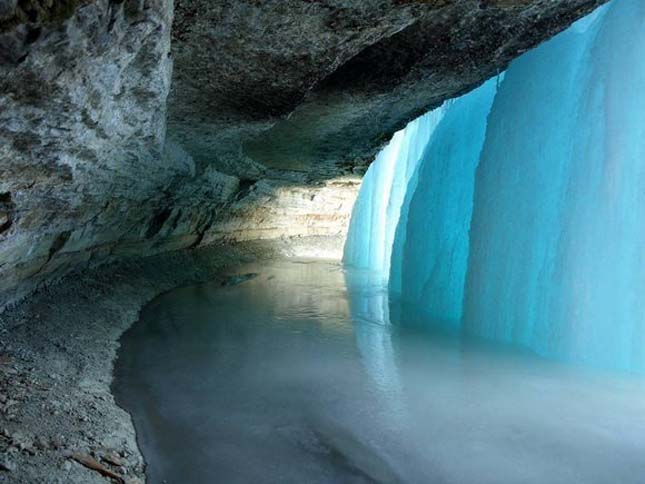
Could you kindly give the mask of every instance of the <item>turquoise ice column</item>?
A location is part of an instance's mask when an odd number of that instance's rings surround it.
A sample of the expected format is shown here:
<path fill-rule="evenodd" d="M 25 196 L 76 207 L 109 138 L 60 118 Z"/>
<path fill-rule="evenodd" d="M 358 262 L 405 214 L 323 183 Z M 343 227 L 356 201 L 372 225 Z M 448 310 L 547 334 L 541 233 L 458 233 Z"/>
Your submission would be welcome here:
<path fill-rule="evenodd" d="M 363 180 L 353 212 L 344 252 L 344 262 L 350 266 L 370 269 L 381 274 L 386 282 L 388 278 L 393 241 L 398 223 L 402 204 L 407 192 L 413 188 L 412 179 L 419 161 L 432 132 L 443 115 L 443 109 L 439 108 L 409 123 L 406 128 L 396 133 L 390 142 L 379 154 L 368 170 Z"/>
<path fill-rule="evenodd" d="M 443 107 L 444 114 L 430 138 L 418 167 L 415 191 L 408 191 L 409 199 L 405 201 L 400 223 L 397 231 L 392 260 L 390 290 L 403 300 L 420 303 L 433 319 L 458 326 L 461 317 L 464 283 L 467 267 L 469 242 L 468 234 L 472 212 L 475 174 L 485 137 L 487 117 L 495 96 L 498 79 L 494 78 L 465 96 L 446 102 Z"/>
<path fill-rule="evenodd" d="M 623 369 L 643 369 L 645 313 L 645 171 L 645 3 L 638 0 L 617 0 L 511 64 L 500 88 L 490 116 L 487 137 L 477 175 L 475 205 L 471 233 L 471 249 L 464 310 L 465 328 L 472 333 L 528 346 L 541 354 Z"/>

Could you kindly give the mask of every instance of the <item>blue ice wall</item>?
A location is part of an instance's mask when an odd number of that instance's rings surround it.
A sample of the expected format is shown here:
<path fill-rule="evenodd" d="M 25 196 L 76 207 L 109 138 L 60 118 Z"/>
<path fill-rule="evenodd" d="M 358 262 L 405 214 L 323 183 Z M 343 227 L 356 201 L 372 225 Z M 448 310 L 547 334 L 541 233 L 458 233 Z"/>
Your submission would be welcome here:
<path fill-rule="evenodd" d="M 495 96 L 497 79 L 492 79 L 469 94 L 444 104 L 443 109 L 445 114 L 431 136 L 418 167 L 417 184 L 404 207 L 406 221 L 398 226 L 390 276 L 392 292 L 404 300 L 423 303 L 425 309 L 435 320 L 458 326 L 461 315 L 465 274 L 466 276 L 469 243 L 468 234 L 472 212 L 475 175 L 486 131 L 486 120 Z"/>
<path fill-rule="evenodd" d="M 411 275 L 416 264 L 427 266 L 427 257 L 417 256 L 417 252 L 429 254 L 423 247 L 428 234 L 420 232 L 425 221 L 420 216 L 426 206 L 437 211 L 435 218 L 436 223 L 459 219 L 457 223 L 448 223 L 444 232 L 436 235 L 436 266 L 441 268 L 440 252 L 448 250 L 460 254 L 462 284 L 453 284 L 453 289 L 443 294 L 451 294 L 454 306 L 454 292 L 462 292 L 468 241 L 463 236 L 467 234 L 472 204 L 474 173 L 483 141 L 486 116 L 494 97 L 496 79 L 492 80 L 470 94 L 450 101 L 412 122 L 404 129 L 396 133 L 389 144 L 382 150 L 365 175 L 353 212 L 344 252 L 344 262 L 349 266 L 374 270 L 390 281 L 390 289 L 401 295 L 404 269 Z M 424 270 L 415 288 L 415 298 L 419 297 L 430 278 L 438 288 L 441 284 L 434 279 L 441 278 L 448 284 L 449 271 L 435 271 L 436 278 L 426 277 Z M 447 201 L 441 196 L 433 196 L 431 202 L 423 196 L 438 189 L 449 196 L 453 189 L 461 192 Z M 406 282 L 407 289 L 413 288 L 408 276 Z M 450 157 L 453 163 L 444 163 L 446 157 Z M 412 212 L 412 225 L 407 221 Z M 453 309 L 460 312 L 460 303 Z M 450 205 L 457 201 L 458 206 Z"/>
<path fill-rule="evenodd" d="M 344 262 L 350 266 L 369 269 L 382 273 L 386 280 L 389 273 L 393 243 L 402 205 L 408 191 L 413 191 L 415 183 L 415 171 L 432 133 L 444 115 L 443 108 L 439 108 L 409 123 L 407 127 L 394 135 L 391 141 L 381 152 L 368 170 L 363 180 L 353 212 L 344 252 Z"/>
<path fill-rule="evenodd" d="M 391 151 L 387 163 L 377 160 L 366 177 L 352 223 L 345 261 L 389 273 L 390 292 L 407 301 L 420 302 L 436 321 L 448 321 L 468 333 L 524 345 L 544 355 L 614 368 L 645 370 L 645 195 L 645 2 L 638 0 L 615 0 L 561 34 L 513 62 L 497 87 L 494 80 L 434 112 L 432 130 L 409 132 L 406 143 L 422 153 L 411 158 Z"/>
<path fill-rule="evenodd" d="M 467 330 L 487 337 L 524 344 L 542 354 L 626 369 L 644 369 L 645 309 L 645 203 L 645 2 L 638 0 L 619 0 L 518 60 L 510 66 L 491 113 L 486 141 L 477 176 L 464 321 Z"/>
<path fill-rule="evenodd" d="M 552 324 L 553 295 L 561 293 L 560 282 L 556 275 L 558 267 L 558 242 L 561 236 L 575 140 L 582 134 L 578 109 L 588 94 L 586 87 L 590 76 L 591 50 L 603 22 L 596 14 L 594 22 L 583 21 L 586 28 L 580 29 L 575 26 L 537 49 L 524 55 L 511 65 L 501 86 L 490 116 L 486 141 L 477 175 L 477 186 L 471 239 L 472 245 L 464 321 L 468 330 L 491 338 L 522 343 L 543 351 L 551 342 L 562 344 L 562 336 Z"/>

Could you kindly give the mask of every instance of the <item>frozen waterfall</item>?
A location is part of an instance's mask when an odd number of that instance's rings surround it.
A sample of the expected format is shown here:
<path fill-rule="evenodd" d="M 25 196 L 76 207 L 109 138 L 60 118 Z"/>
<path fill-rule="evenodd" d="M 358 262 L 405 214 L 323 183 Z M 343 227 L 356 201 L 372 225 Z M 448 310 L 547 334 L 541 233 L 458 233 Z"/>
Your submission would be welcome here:
<path fill-rule="evenodd" d="M 445 108 L 441 107 L 413 121 L 403 130 L 396 133 L 388 145 L 382 150 L 364 178 L 354 209 L 345 247 L 344 260 L 349 264 L 356 267 L 375 270 L 384 274 L 389 273 L 392 250 L 396 230 L 404 201 L 407 194 L 413 192 L 416 181 L 416 169 L 429 139 L 443 117 Z"/>
<path fill-rule="evenodd" d="M 437 323 L 456 327 L 467 333 L 522 345 L 546 356 L 629 370 L 645 370 L 645 253 L 645 3 L 639 0 L 614 0 L 556 37 L 512 62 L 505 74 L 421 117 L 397 134 L 368 170 L 355 208 L 345 252 L 345 263 L 379 270 L 389 282 L 390 295 L 422 305 Z"/>

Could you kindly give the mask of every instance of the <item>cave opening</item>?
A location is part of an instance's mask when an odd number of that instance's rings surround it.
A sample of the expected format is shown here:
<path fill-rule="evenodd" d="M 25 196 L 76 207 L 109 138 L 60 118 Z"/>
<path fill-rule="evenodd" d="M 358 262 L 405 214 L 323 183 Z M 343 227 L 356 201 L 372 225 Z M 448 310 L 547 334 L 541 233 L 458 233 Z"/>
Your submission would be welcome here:
<path fill-rule="evenodd" d="M 645 305 L 640 301 L 645 288 L 645 3 L 641 0 L 317 0 L 89 0 L 65 2 L 64 15 L 52 0 L 0 1 L 0 483 L 327 483 L 566 484 L 645 483 Z"/>

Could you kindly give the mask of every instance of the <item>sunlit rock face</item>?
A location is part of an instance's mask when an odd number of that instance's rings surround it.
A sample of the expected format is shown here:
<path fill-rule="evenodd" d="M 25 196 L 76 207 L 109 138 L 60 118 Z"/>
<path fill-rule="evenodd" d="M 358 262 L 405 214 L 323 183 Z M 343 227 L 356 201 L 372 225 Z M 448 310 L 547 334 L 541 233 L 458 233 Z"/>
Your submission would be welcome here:
<path fill-rule="evenodd" d="M 371 228 L 377 236 L 348 238 L 346 263 L 386 270 L 392 295 L 421 304 L 436 321 L 479 336 L 520 344 L 544 355 L 620 369 L 645 371 L 645 314 L 641 296 L 645 289 L 644 163 L 645 159 L 645 62 L 641 54 L 645 43 L 645 5 L 636 0 L 616 0 L 573 25 L 570 29 L 513 62 L 505 74 L 432 113 L 441 117 L 436 127 L 413 143 L 425 145 L 415 173 L 409 177 L 404 201 L 395 215 L 385 211 L 381 220 Z M 401 190 L 381 181 L 389 172 L 406 173 L 408 160 L 404 157 L 385 163 L 379 158 L 366 175 L 350 232 L 369 222 L 369 215 L 359 210 L 365 193 L 382 201 Z M 391 252 L 390 267 L 354 257 L 362 243 L 361 253 Z M 398 225 L 393 241 L 391 224 Z"/>
<path fill-rule="evenodd" d="M 352 212 L 360 184 L 359 177 L 345 177 L 314 183 L 308 183 L 303 180 L 285 179 L 264 179 L 239 192 L 235 201 L 229 204 L 205 234 L 204 243 L 226 240 L 236 241 L 293 237 L 325 237 L 334 238 L 333 242 L 316 250 L 308 248 L 306 252 L 297 251 L 293 255 L 340 259 Z"/>
<path fill-rule="evenodd" d="M 376 151 L 391 134 L 421 112 L 484 81 L 522 51 L 557 32 L 603 0 L 441 1 L 422 2 L 338 0 L 307 2 L 298 0 L 246 1 L 168 0 L 71 0 L 59 1 L 0 2 L 0 308 L 70 271 L 128 255 L 145 255 L 220 240 L 344 233 L 348 217 L 347 204 L 357 189 L 349 177 L 362 173 Z"/>

